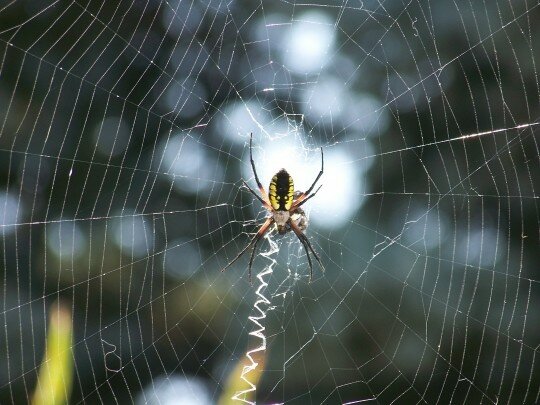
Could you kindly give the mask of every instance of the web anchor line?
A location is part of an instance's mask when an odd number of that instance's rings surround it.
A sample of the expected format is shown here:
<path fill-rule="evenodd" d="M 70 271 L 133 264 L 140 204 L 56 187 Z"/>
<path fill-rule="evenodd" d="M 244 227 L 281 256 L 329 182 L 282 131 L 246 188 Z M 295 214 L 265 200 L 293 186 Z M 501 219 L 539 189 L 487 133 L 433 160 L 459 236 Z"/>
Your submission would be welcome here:
<path fill-rule="evenodd" d="M 257 299 L 253 306 L 255 314 L 248 317 L 249 321 L 253 322 L 256 328 L 248 334 L 260 340 L 260 344 L 256 347 L 244 353 L 250 364 L 243 367 L 240 377 L 249 387 L 244 390 L 237 391 L 231 398 L 234 401 L 238 401 L 250 404 L 255 404 L 255 400 L 251 401 L 247 398 L 248 394 L 256 392 L 256 384 L 250 381 L 248 374 L 259 366 L 259 362 L 255 358 L 263 359 L 267 348 L 267 341 L 265 331 L 265 327 L 262 323 L 266 317 L 268 308 L 270 301 L 264 294 L 268 284 L 263 277 L 273 273 L 273 267 L 277 262 L 270 256 L 278 252 L 278 248 L 276 242 L 272 241 L 269 233 L 265 237 L 270 245 L 270 249 L 266 252 L 260 254 L 272 261 L 262 272 L 258 273 L 256 277 L 261 281 L 256 291 Z"/>

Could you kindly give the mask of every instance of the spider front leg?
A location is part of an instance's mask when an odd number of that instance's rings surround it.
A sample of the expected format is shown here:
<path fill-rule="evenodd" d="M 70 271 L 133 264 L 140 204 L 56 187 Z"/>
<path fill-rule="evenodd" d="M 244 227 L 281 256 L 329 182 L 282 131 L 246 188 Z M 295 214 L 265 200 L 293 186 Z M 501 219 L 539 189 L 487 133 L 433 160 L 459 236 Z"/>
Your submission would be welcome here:
<path fill-rule="evenodd" d="M 266 191 L 262 185 L 259 179 L 258 175 L 256 171 L 255 165 L 252 154 L 252 143 L 253 135 L 251 132 L 250 137 L 250 161 L 252 168 L 253 173 L 258 187 L 262 197 L 257 196 L 251 188 L 244 182 L 248 188 L 263 204 L 267 209 L 271 209 L 271 207 L 270 203 L 268 199 L 268 195 Z"/>
<path fill-rule="evenodd" d="M 324 172 L 324 156 L 322 146 L 321 148 L 321 168 L 317 176 L 312 184 L 307 191 L 303 193 L 295 200 L 293 204 L 292 209 L 300 207 L 303 204 L 317 193 L 321 187 L 321 185 L 312 195 L 311 193 L 316 184 Z"/>

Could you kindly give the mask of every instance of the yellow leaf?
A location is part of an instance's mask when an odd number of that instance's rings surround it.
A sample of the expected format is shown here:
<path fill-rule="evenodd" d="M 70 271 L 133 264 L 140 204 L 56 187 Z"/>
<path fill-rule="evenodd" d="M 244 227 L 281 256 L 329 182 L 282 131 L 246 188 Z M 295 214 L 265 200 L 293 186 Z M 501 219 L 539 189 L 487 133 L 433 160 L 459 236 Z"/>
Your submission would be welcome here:
<path fill-rule="evenodd" d="M 219 405 L 237 404 L 239 399 L 245 402 L 254 402 L 255 398 L 256 388 L 264 371 L 266 350 L 261 351 L 257 351 L 242 357 L 237 363 L 229 377 L 219 400 Z M 238 398 L 236 401 L 234 397 Z"/>
<path fill-rule="evenodd" d="M 49 309 L 49 321 L 46 348 L 43 360 L 39 370 L 37 385 L 32 398 L 32 405 L 58 405 L 67 403 L 71 392 L 73 373 L 72 340 L 72 327 L 71 310 L 66 304 L 60 301 L 55 301 Z"/>

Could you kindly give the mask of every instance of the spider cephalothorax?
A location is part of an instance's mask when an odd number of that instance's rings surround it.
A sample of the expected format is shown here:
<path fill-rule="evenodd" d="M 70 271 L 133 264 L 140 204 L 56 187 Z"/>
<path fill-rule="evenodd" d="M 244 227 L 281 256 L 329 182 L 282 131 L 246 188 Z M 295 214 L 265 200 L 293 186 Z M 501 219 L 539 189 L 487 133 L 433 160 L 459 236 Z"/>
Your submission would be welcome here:
<path fill-rule="evenodd" d="M 250 136 L 250 160 L 255 179 L 261 194 L 261 197 L 244 182 L 244 184 L 249 190 L 263 205 L 269 212 L 269 216 L 249 243 L 222 271 L 226 270 L 229 267 L 237 260 L 251 247 L 253 247 L 249 263 L 248 271 L 250 284 L 251 282 L 251 271 L 256 245 L 274 223 L 278 232 L 282 235 L 292 230 L 300 241 L 304 247 L 310 269 L 310 281 L 312 277 L 312 264 L 309 252 L 310 250 L 314 256 L 324 272 L 324 268 L 319 257 L 312 247 L 308 239 L 303 232 L 307 227 L 307 218 L 304 212 L 300 207 L 318 192 L 321 186 L 315 192 L 311 193 L 317 182 L 323 173 L 324 163 L 323 151 L 321 147 L 321 169 L 315 180 L 309 189 L 305 192 L 294 191 L 294 183 L 292 178 L 286 170 L 282 169 L 274 175 L 270 183 L 269 189 L 269 193 L 267 194 L 258 177 L 252 155 L 252 133 Z"/>

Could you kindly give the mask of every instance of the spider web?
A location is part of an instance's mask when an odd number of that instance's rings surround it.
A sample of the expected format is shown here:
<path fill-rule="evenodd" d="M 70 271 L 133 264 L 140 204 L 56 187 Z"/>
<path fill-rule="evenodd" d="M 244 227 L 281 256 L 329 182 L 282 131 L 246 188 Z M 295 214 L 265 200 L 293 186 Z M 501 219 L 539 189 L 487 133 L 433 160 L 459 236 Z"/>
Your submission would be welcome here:
<path fill-rule="evenodd" d="M 255 393 L 236 390 L 236 400 L 297 403 L 534 403 L 540 401 L 540 259 L 538 108 L 540 96 L 537 67 L 540 10 L 534 1 L 317 1 L 313 2 L 212 0 L 68 1 L 33 2 L 18 0 L 0 6 L 0 252 L 2 273 L 0 339 L 0 402 L 18 403 L 34 395 L 52 308 L 60 301 L 71 312 L 73 376 L 70 402 L 207 403 L 225 400 L 231 374 L 241 363 Z M 320 169 L 320 146 L 326 155 L 322 190 L 305 205 L 310 224 L 305 233 L 326 266 L 323 274 L 314 261 L 314 278 L 310 284 L 306 253 L 294 236 L 267 235 L 254 262 L 254 287 L 248 285 L 246 257 L 223 273 L 219 272 L 248 242 L 268 215 L 242 184 L 242 179 L 255 186 L 249 162 L 249 135 L 252 131 L 258 175 L 265 186 L 281 166 L 291 172 L 298 190 L 307 190 Z M 249 373 L 258 367 L 263 376 L 257 382 Z"/>

